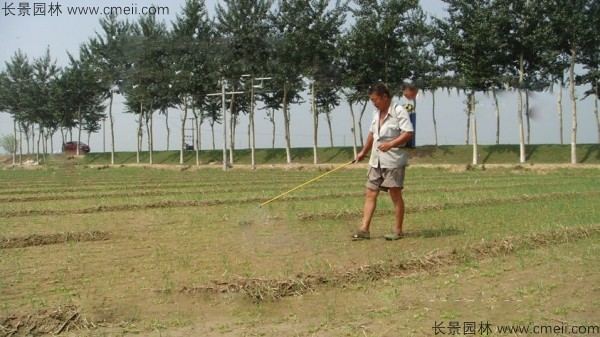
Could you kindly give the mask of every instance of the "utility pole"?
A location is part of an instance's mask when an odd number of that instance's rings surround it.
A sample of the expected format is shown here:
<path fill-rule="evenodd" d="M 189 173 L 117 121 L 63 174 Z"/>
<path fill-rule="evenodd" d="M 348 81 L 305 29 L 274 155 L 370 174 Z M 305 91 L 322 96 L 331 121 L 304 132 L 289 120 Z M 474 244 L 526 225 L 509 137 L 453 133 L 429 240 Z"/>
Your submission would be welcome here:
<path fill-rule="evenodd" d="M 226 102 L 226 98 L 225 100 L 226 95 L 240 94 L 244 92 L 226 92 L 226 87 L 227 83 L 225 79 L 222 79 L 221 83 L 222 89 L 220 93 L 207 94 L 207 96 L 221 96 L 222 100 L 222 106 L 223 128 L 223 171 L 227 171 L 227 125 L 226 106 L 225 108 Z"/>
<path fill-rule="evenodd" d="M 103 120 L 103 125 L 102 129 L 103 133 L 103 153 L 106 152 L 105 146 L 106 144 L 105 136 L 106 132 L 106 117 L 104 117 Z"/>

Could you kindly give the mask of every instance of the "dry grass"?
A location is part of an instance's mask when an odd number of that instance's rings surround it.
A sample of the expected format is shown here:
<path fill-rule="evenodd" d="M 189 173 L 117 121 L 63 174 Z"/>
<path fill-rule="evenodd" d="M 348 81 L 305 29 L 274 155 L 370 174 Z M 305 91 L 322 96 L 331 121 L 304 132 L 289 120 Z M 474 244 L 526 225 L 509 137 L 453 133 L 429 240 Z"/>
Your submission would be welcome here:
<path fill-rule="evenodd" d="M 33 234 L 25 236 L 6 237 L 0 240 L 0 249 L 15 248 L 19 248 L 57 244 L 73 242 L 100 241 L 108 240 L 110 236 L 109 233 L 101 231 L 89 231 L 87 232 L 72 232 L 48 234 L 38 235 L 40 234 Z"/>
<path fill-rule="evenodd" d="M 81 316 L 78 308 L 73 305 L 66 305 L 53 308 L 39 310 L 30 314 L 12 315 L 5 317 L 0 317 L 0 334 L 7 337 L 18 336 L 29 336 L 56 335 L 72 331 L 76 331 L 96 327 L 93 323 L 89 322 Z"/>

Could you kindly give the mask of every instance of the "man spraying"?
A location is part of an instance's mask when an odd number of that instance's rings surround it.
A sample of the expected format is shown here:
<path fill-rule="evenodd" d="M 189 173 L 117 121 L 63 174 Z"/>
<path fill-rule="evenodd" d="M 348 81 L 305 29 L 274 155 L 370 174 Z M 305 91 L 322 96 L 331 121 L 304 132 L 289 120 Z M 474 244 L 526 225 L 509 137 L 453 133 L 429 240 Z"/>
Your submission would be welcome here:
<path fill-rule="evenodd" d="M 388 240 L 397 240 L 403 237 L 403 224 L 405 208 L 402 192 L 404 186 L 405 168 L 408 163 L 408 157 L 405 151 L 406 144 L 414 137 L 414 129 L 410 119 L 409 114 L 403 106 L 392 103 L 392 97 L 387 87 L 382 82 L 372 86 L 369 90 L 369 97 L 375 109 L 368 136 L 363 148 L 357 155 L 355 159 L 360 162 L 370 151 L 366 196 L 363 219 L 361 228 L 351 237 L 356 240 L 370 239 L 370 227 L 372 218 L 376 209 L 377 199 L 380 191 L 388 191 L 393 202 L 396 221 L 393 232 L 384 236 Z M 408 99 L 416 97 L 416 92 L 413 97 L 410 91 Z"/>

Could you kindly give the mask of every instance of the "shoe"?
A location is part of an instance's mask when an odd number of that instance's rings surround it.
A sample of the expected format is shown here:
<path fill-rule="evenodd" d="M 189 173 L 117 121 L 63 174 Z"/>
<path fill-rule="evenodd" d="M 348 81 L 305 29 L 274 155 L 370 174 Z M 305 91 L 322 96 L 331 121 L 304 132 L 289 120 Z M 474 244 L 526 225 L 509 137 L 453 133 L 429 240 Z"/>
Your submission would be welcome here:
<path fill-rule="evenodd" d="M 389 241 L 399 240 L 399 239 L 403 238 L 403 234 L 399 234 L 394 232 L 395 233 L 387 234 L 384 237 L 384 238 Z"/>
<path fill-rule="evenodd" d="M 352 235 L 352 239 L 355 240 L 361 240 L 370 239 L 370 234 L 368 231 L 364 231 L 360 230 L 358 231 Z"/>

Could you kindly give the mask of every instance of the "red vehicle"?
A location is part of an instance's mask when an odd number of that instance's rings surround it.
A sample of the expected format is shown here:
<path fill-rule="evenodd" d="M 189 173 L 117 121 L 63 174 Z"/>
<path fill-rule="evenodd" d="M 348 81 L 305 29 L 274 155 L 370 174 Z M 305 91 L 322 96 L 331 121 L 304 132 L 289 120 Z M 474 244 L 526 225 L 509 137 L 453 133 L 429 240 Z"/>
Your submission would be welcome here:
<path fill-rule="evenodd" d="M 77 143 L 79 142 L 74 141 L 70 141 L 68 142 L 63 144 L 63 152 L 76 152 L 77 150 Z M 90 152 L 90 148 L 87 144 L 83 143 L 79 143 L 80 154 L 81 153 L 88 153 Z"/>

